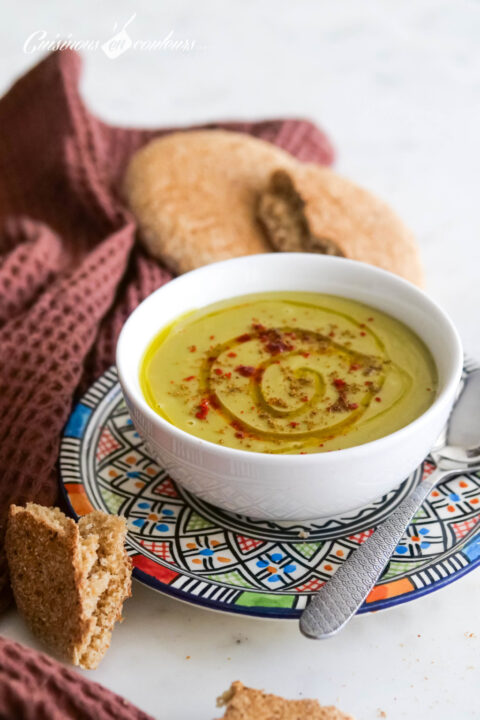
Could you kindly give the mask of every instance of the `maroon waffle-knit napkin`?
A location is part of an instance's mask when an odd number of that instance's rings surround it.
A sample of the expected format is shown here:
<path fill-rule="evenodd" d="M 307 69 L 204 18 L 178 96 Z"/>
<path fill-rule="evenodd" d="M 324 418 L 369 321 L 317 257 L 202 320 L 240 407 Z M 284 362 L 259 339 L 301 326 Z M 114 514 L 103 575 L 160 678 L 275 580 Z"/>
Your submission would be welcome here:
<path fill-rule="evenodd" d="M 0 720 L 153 720 L 150 716 L 138 709 L 123 698 L 94 682 L 87 680 L 78 673 L 65 667 L 45 654 L 32 650 L 10 640 L 0 638 Z"/>
<path fill-rule="evenodd" d="M 78 85 L 81 66 L 79 57 L 71 51 L 53 53 L 19 80 L 0 101 L 0 576 L 0 609 L 9 602 L 9 587 L 3 547 L 5 522 L 9 505 L 30 500 L 49 505 L 57 501 L 56 463 L 62 430 L 76 396 L 113 363 L 116 338 L 127 316 L 146 296 L 171 278 L 168 272 L 144 253 L 137 243 L 135 221 L 122 203 L 119 190 L 124 169 L 132 153 L 148 140 L 173 130 L 146 131 L 110 127 L 90 114 L 79 94 Z M 278 145 L 302 160 L 330 164 L 334 155 L 326 136 L 308 121 L 278 120 L 253 123 L 225 123 L 208 125 L 248 133 Z M 49 692 L 57 693 L 59 684 L 48 682 L 44 661 L 27 651 L 37 679 L 44 674 L 45 703 Z M 23 682 L 19 667 L 23 662 L 21 647 L 6 644 L 0 656 L 17 666 L 17 690 Z M 92 712 L 88 717 L 111 717 Z M 139 711 L 127 717 L 142 717 Z"/>

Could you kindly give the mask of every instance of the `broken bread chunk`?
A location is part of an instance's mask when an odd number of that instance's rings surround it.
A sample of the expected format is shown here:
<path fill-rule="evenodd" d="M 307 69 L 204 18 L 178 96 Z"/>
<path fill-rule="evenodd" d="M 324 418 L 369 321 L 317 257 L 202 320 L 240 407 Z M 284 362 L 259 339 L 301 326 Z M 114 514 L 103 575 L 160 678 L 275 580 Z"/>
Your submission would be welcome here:
<path fill-rule="evenodd" d="M 18 609 L 35 635 L 63 657 L 74 664 L 86 669 L 95 669 L 109 646 L 114 623 L 120 619 L 124 600 L 131 595 L 131 562 L 125 550 L 126 523 L 123 518 L 98 511 L 93 511 L 76 522 L 58 509 L 27 503 L 26 507 L 11 505 L 9 513 L 5 543 L 12 587 Z"/>
<path fill-rule="evenodd" d="M 262 691 L 245 687 L 241 682 L 237 681 L 231 684 L 231 688 L 217 699 L 217 707 L 226 706 L 225 714 L 221 720 L 354 720 L 352 716 L 344 713 L 332 706 L 325 707 L 320 705 L 316 700 L 286 700 L 278 696 L 267 694 Z"/>
<path fill-rule="evenodd" d="M 265 231 L 273 247 L 282 252 L 316 252 L 329 255 L 344 256 L 343 252 L 334 240 L 323 237 L 316 237 L 311 233 L 310 225 L 305 212 L 305 202 L 296 189 L 290 175 L 284 170 L 277 170 L 271 175 L 269 185 L 265 191 L 260 193 L 257 209 L 257 216 Z"/>

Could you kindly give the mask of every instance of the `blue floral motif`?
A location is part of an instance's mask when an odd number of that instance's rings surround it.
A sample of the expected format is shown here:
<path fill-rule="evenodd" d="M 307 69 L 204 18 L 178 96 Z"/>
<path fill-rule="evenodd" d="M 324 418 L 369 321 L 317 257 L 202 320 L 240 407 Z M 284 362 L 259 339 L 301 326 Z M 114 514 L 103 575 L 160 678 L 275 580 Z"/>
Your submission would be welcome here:
<path fill-rule="evenodd" d="M 273 583 L 283 580 L 282 579 L 289 581 L 288 575 L 294 572 L 297 568 L 296 563 L 291 562 L 283 566 L 284 567 L 278 565 L 285 559 L 285 556 L 278 552 L 274 552 L 268 556 L 270 562 L 267 560 L 258 560 L 255 565 L 261 570 L 267 570 L 270 574 L 266 582 Z"/>
<path fill-rule="evenodd" d="M 404 555 L 408 553 L 409 549 L 413 549 L 417 548 L 424 549 L 428 549 L 431 544 L 428 540 L 421 539 L 430 533 L 430 529 L 425 527 L 417 530 L 414 525 L 412 526 L 413 534 L 404 538 L 401 544 L 397 546 L 395 552 L 399 555 Z"/>

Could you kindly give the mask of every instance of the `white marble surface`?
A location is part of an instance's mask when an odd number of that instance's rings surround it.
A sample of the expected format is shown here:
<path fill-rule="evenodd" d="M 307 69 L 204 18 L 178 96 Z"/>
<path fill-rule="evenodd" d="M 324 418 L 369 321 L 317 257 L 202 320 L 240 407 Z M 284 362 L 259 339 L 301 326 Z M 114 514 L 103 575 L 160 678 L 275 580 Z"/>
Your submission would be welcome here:
<path fill-rule="evenodd" d="M 479 199 L 480 5 L 472 0 L 405 0 L 401 4 L 383 0 L 298 0 L 294 3 L 282 0 L 202 0 L 85 1 L 73 2 L 25 0 L 2 8 L 0 90 L 5 90 L 16 76 L 41 57 L 39 52 L 23 53 L 24 42 L 33 33 L 44 30 L 50 40 L 71 33 L 73 40 L 106 40 L 136 12 L 128 31 L 133 40 L 162 40 L 173 30 L 174 38 L 196 40 L 192 52 L 129 50 L 113 61 L 100 50 L 85 52 L 84 94 L 95 113 L 118 124 L 149 126 L 224 118 L 258 118 L 282 115 L 307 116 L 328 130 L 338 150 L 337 169 L 388 199 L 417 233 L 427 271 L 428 289 L 454 317 L 468 352 L 480 357 L 479 311 L 480 207 Z M 395 609 L 356 618 L 340 636 L 318 645 L 300 637 L 295 624 L 246 620 L 192 608 L 135 585 L 133 599 L 127 604 L 125 623 L 116 630 L 111 649 L 99 669 L 88 676 L 123 694 L 156 717 L 171 720 L 209 720 L 216 716 L 213 699 L 235 679 L 293 697 L 319 697 L 323 703 L 336 703 L 362 720 L 387 719 L 420 717 L 424 720 L 460 720 L 480 717 L 477 701 L 480 573 L 473 573 L 446 589 Z M 14 611 L 0 620 L 0 633 L 34 644 Z"/>

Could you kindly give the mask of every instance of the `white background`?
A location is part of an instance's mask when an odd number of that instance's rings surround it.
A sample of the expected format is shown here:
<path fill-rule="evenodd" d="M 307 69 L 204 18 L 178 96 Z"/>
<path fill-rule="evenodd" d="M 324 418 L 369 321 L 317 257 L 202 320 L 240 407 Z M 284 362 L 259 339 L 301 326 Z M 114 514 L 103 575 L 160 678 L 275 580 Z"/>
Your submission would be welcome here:
<path fill-rule="evenodd" d="M 0 31 L 0 91 L 5 91 L 17 75 L 40 59 L 41 52 L 24 53 L 24 43 L 33 32 L 42 31 L 53 41 L 58 36 L 104 42 L 136 12 L 128 31 L 133 40 L 162 40 L 173 30 L 173 39 L 195 40 L 193 52 L 129 50 L 113 61 L 100 50 L 85 52 L 82 91 L 92 110 L 111 123 L 149 127 L 222 119 L 260 119 L 287 115 L 312 118 L 328 132 L 338 152 L 337 170 L 388 200 L 417 234 L 426 270 L 428 291 L 449 311 L 459 329 L 468 353 L 480 357 L 479 309 L 480 211 L 480 50 L 480 4 L 472 1 L 311 0 L 241 0 L 74 1 L 3 3 Z M 115 631 L 111 649 L 97 671 L 86 674 L 122 694 L 156 717 L 171 720 L 210 720 L 217 715 L 213 699 L 235 679 L 292 697 L 318 697 L 324 704 L 335 703 L 363 720 L 386 716 L 390 719 L 420 717 L 424 720 L 460 720 L 480 717 L 478 701 L 480 573 L 475 572 L 438 593 L 388 611 L 356 618 L 340 636 L 320 644 L 301 638 L 295 623 L 250 621 L 191 608 L 136 585 L 125 612 L 126 622 Z M 0 621 L 0 632 L 35 646 L 14 610 Z"/>

